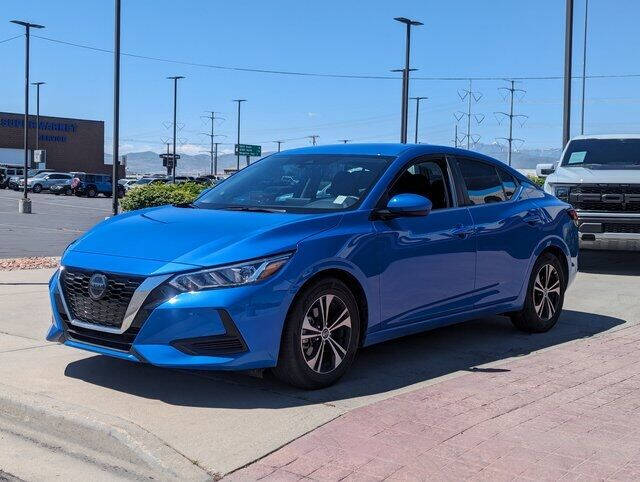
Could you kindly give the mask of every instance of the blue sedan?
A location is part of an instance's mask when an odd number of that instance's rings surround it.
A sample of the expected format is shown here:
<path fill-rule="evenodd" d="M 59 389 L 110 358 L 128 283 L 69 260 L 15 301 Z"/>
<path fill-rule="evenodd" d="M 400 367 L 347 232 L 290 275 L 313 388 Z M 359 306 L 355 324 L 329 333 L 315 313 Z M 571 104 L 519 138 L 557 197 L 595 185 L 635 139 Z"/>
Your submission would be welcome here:
<path fill-rule="evenodd" d="M 517 329 L 542 333 L 555 326 L 562 308 L 565 291 L 577 273 L 577 217 L 571 206 L 542 191 L 521 174 L 495 159 L 464 150 L 428 145 L 378 144 L 345 144 L 284 151 L 264 158 L 203 193 L 194 203 L 150 208 L 118 215 L 99 224 L 65 249 L 60 268 L 49 282 L 53 320 L 46 339 L 74 347 L 132 361 L 165 367 L 226 370 L 269 368 L 283 381 L 309 390 L 334 384 L 351 366 L 360 347 L 486 315 L 507 314 Z"/>

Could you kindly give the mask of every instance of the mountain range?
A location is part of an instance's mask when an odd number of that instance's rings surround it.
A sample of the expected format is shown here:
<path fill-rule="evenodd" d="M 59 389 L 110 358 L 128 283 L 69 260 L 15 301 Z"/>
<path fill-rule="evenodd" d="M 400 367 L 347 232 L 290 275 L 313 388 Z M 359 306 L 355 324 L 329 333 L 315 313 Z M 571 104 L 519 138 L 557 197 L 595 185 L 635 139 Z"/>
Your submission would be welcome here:
<path fill-rule="evenodd" d="M 514 150 L 512 154 L 512 167 L 519 169 L 528 170 L 535 169 L 537 163 L 555 163 L 559 158 L 562 150 L 558 148 L 540 148 L 538 149 L 524 149 Z M 158 152 L 150 151 L 127 153 L 127 173 L 132 174 L 149 174 L 165 172 Z M 210 170 L 210 157 L 206 154 L 188 155 L 183 153 L 178 162 L 178 173 L 186 175 L 208 174 Z M 504 148 L 496 144 L 477 144 L 471 149 L 502 161 L 507 162 L 508 153 Z M 236 167 L 236 157 L 232 154 L 223 154 L 218 156 L 218 171 L 221 172 L 225 169 L 232 169 Z M 105 161 L 110 161 L 112 155 L 105 153 Z M 242 157 L 240 166 L 244 166 L 246 161 Z M 265 151 L 264 155 L 271 154 Z"/>

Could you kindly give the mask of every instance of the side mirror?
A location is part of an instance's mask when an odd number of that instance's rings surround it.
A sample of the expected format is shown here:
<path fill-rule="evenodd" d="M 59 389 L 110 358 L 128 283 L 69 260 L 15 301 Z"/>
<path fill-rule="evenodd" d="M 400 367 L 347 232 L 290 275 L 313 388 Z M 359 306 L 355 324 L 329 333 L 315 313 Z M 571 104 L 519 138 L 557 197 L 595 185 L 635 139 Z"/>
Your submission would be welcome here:
<path fill-rule="evenodd" d="M 553 164 L 537 164 L 536 167 L 536 175 L 539 177 L 544 177 L 551 174 L 556 171 L 555 170 L 555 165 Z"/>
<path fill-rule="evenodd" d="M 423 196 L 415 194 L 406 193 L 393 196 L 387 203 L 386 209 L 378 210 L 376 214 L 379 219 L 389 219 L 397 217 L 404 217 L 427 216 L 432 208 L 432 202 L 427 198 Z"/>

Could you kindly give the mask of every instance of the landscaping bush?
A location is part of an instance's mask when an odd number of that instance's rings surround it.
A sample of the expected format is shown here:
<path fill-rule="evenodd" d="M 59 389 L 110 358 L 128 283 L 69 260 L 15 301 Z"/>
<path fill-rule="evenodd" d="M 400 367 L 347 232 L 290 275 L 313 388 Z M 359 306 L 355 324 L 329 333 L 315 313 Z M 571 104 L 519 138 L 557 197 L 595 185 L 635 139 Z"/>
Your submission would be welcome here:
<path fill-rule="evenodd" d="M 175 184 L 170 183 L 164 184 L 150 184 L 131 188 L 126 194 L 121 202 L 122 210 L 128 211 L 157 206 L 172 204 L 189 203 L 194 201 L 198 196 L 207 186 L 191 182 Z"/>
<path fill-rule="evenodd" d="M 545 182 L 545 179 L 546 178 L 533 175 L 526 176 L 530 179 L 528 180 L 532 181 L 535 184 L 541 187 L 543 186 Z"/>

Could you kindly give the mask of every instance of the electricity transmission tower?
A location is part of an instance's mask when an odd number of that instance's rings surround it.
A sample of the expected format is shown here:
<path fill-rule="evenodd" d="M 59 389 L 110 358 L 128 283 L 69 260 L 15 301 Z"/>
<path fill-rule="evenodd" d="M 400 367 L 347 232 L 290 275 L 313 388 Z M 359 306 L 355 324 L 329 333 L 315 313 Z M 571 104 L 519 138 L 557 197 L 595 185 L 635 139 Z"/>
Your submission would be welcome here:
<path fill-rule="evenodd" d="M 214 137 L 222 136 L 214 134 L 214 129 L 215 121 L 219 119 L 225 120 L 224 119 L 216 116 L 216 111 L 208 111 L 210 115 L 204 116 L 205 118 L 210 120 L 211 129 L 209 133 L 204 133 L 202 134 L 210 137 L 210 157 L 211 161 L 210 168 L 210 175 L 217 175 L 217 147 L 218 143 L 214 143 Z"/>
<path fill-rule="evenodd" d="M 316 144 L 316 140 L 321 136 L 317 135 L 310 135 L 306 137 L 309 138 L 310 138 L 313 146 L 317 145 Z"/>
<path fill-rule="evenodd" d="M 509 87 L 502 87 L 498 89 L 508 94 L 510 101 L 510 107 L 509 112 L 495 112 L 494 115 L 500 124 L 500 115 L 509 119 L 509 133 L 508 137 L 501 137 L 496 139 L 507 141 L 508 145 L 508 165 L 511 166 L 512 160 L 512 148 L 514 140 L 523 143 L 524 139 L 514 138 L 513 135 L 513 122 L 514 118 L 519 120 L 522 119 L 521 126 L 523 126 L 528 116 L 523 114 L 514 114 L 514 97 L 515 93 L 525 94 L 526 90 L 515 88 L 515 80 L 509 80 Z"/>
<path fill-rule="evenodd" d="M 469 81 L 469 88 L 457 91 L 461 101 L 467 101 L 467 112 L 459 111 L 454 114 L 456 121 L 459 121 L 466 116 L 467 130 L 460 138 L 460 142 L 466 141 L 466 146 L 468 150 L 472 144 L 476 144 L 480 139 L 479 135 L 471 133 L 472 118 L 474 119 L 475 123 L 479 125 L 485 118 L 484 114 L 476 113 L 472 112 L 472 105 L 479 102 L 483 95 L 481 92 L 473 91 L 471 78 Z"/>

